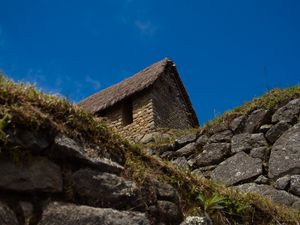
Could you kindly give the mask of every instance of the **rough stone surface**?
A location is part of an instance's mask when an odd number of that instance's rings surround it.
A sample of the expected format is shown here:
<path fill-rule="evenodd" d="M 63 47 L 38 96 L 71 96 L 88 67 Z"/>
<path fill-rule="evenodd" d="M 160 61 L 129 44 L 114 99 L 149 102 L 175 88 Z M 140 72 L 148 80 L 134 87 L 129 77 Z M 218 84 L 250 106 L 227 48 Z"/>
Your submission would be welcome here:
<path fill-rule="evenodd" d="M 219 163 L 220 162 L 226 158 L 230 153 L 230 144 L 228 143 L 212 143 L 210 144 L 206 144 L 203 148 L 203 152 L 200 153 L 195 159 L 195 164 L 197 167 L 201 167 Z"/>
<path fill-rule="evenodd" d="M 18 221 L 15 214 L 7 205 L 2 202 L 0 202 L 0 224 L 3 225 L 19 225 Z"/>
<path fill-rule="evenodd" d="M 190 216 L 186 218 L 180 225 L 212 225 L 209 220 L 208 220 L 204 217 L 194 216 Z"/>
<path fill-rule="evenodd" d="M 19 191 L 19 192 L 26 191 L 49 192 L 61 192 L 63 188 L 62 186 L 63 184 L 61 170 L 59 166 L 45 158 L 39 157 L 35 157 L 30 160 L 30 162 L 25 162 L 21 165 L 18 165 L 6 159 L 0 159 L 0 188 L 8 190 Z"/>
<path fill-rule="evenodd" d="M 39 225 L 85 225 L 89 224 L 94 225 L 102 225 L 106 224 L 117 225 L 150 225 L 149 221 L 143 213 L 124 211 L 120 211 L 108 208 L 95 208 L 87 206 L 79 206 L 72 204 L 67 204 L 55 202 L 48 205 L 45 209 L 42 215 L 41 222 L 40 220 Z"/>
<path fill-rule="evenodd" d="M 298 123 L 284 133 L 274 144 L 272 148 L 269 163 L 269 173 L 268 175 L 270 178 L 279 177 L 288 173 L 291 174 L 300 174 L 300 123 Z"/>
<path fill-rule="evenodd" d="M 97 157 L 99 158 L 88 158 L 82 162 L 84 162 L 84 163 L 99 170 L 104 172 L 108 172 L 112 173 L 119 174 L 124 170 L 124 167 L 119 164 L 115 162 L 110 159 L 105 158 L 101 158 Z"/>
<path fill-rule="evenodd" d="M 300 207 L 300 200 L 297 201 L 296 201 L 292 204 L 292 208 L 298 209 L 299 211 Z"/>
<path fill-rule="evenodd" d="M 290 101 L 288 104 L 280 108 L 273 114 L 272 118 L 272 122 L 275 123 L 279 122 L 280 121 L 284 121 L 290 123 L 292 123 L 296 121 L 298 116 L 300 112 L 300 98 Z"/>
<path fill-rule="evenodd" d="M 159 156 L 163 159 L 166 159 L 171 160 L 172 159 L 174 155 L 174 151 L 167 151 L 161 154 L 163 155 Z"/>
<path fill-rule="evenodd" d="M 269 129 L 265 135 L 266 139 L 271 143 L 273 144 L 285 131 L 289 129 L 289 125 L 288 123 L 284 121 L 280 121 Z"/>
<path fill-rule="evenodd" d="M 213 134 L 221 132 L 225 130 L 228 130 L 229 129 L 229 125 L 226 120 L 225 122 L 224 120 L 224 122 L 219 123 L 215 125 L 214 125 L 208 129 L 208 133 L 212 135 Z"/>
<path fill-rule="evenodd" d="M 157 197 L 160 200 L 164 200 L 176 203 L 179 200 L 177 191 L 176 190 L 174 187 L 168 184 L 156 181 L 154 184 L 156 189 Z"/>
<path fill-rule="evenodd" d="M 23 202 L 19 202 L 19 204 L 22 210 L 25 221 L 25 224 L 23 225 L 30 225 L 30 221 L 31 219 L 34 215 L 34 210 L 33 205 L 29 202 L 21 201 Z"/>
<path fill-rule="evenodd" d="M 182 220 L 182 215 L 181 211 L 177 205 L 171 202 L 167 201 L 158 201 L 157 204 L 160 220 L 161 222 L 165 222 L 169 224 L 172 223 L 180 223 Z"/>
<path fill-rule="evenodd" d="M 282 177 L 281 177 L 275 181 L 277 182 L 274 183 L 274 187 L 277 189 L 282 190 L 286 189 L 289 185 L 291 177 L 289 176 L 291 175 L 287 175 Z"/>
<path fill-rule="evenodd" d="M 243 134 L 238 134 L 232 137 L 231 144 L 231 150 L 234 154 L 235 153 L 243 151 L 248 151 L 254 148 L 267 146 L 267 143 L 263 133 L 251 134 L 245 133 L 241 133 Z"/>
<path fill-rule="evenodd" d="M 228 130 L 224 130 L 226 131 L 223 131 L 219 133 L 217 133 L 211 136 L 209 140 L 210 143 L 229 142 L 228 143 L 232 142 L 231 141 L 231 139 L 233 135 L 232 131 Z"/>
<path fill-rule="evenodd" d="M 8 132 L 9 136 L 8 137 L 8 142 L 14 145 L 17 145 L 29 150 L 35 153 L 39 153 L 45 149 L 49 146 L 49 142 L 47 138 L 43 133 L 39 133 L 35 131 L 31 131 L 27 129 L 23 129 L 17 128 L 16 129 L 10 130 Z"/>
<path fill-rule="evenodd" d="M 261 109 L 257 109 L 250 114 L 245 123 L 244 133 L 245 132 L 250 133 L 254 133 L 258 132 L 260 127 L 264 124 L 269 122 L 270 118 L 270 112 L 267 110 Z"/>
<path fill-rule="evenodd" d="M 68 137 L 64 135 L 59 135 L 55 136 L 54 143 L 51 149 L 48 153 L 49 156 L 58 159 L 63 159 L 69 161 L 78 161 L 82 163 L 98 169 L 105 172 L 117 173 L 118 174 L 124 170 L 122 166 L 115 162 L 106 158 L 94 157 L 92 158 L 87 156 L 87 155 L 84 148 L 72 139 L 68 138 Z"/>
<path fill-rule="evenodd" d="M 290 206 L 292 206 L 293 203 L 300 200 L 300 198 L 286 192 L 287 191 L 278 190 L 270 186 L 266 185 L 261 185 L 253 183 L 246 183 L 248 184 L 243 184 L 235 187 L 238 188 L 240 190 L 244 192 L 251 192 L 258 193 L 265 196 L 270 198 L 271 199 L 275 202 L 283 204 Z"/>
<path fill-rule="evenodd" d="M 227 185 L 233 185 L 238 183 L 244 181 L 248 180 L 262 174 L 262 161 L 259 159 L 255 159 L 249 156 L 245 153 L 244 152 L 240 152 L 229 158 L 217 166 L 217 167 L 212 173 L 212 179 L 216 181 L 221 182 Z"/>
<path fill-rule="evenodd" d="M 218 166 L 216 165 L 209 165 L 211 166 L 207 166 L 198 168 L 199 171 L 210 171 L 216 168 Z"/>
<path fill-rule="evenodd" d="M 146 133 L 140 141 L 140 143 L 144 144 L 148 144 L 160 142 L 167 142 L 171 140 L 171 135 L 166 133 L 156 132 L 152 132 L 150 133 Z"/>
<path fill-rule="evenodd" d="M 146 133 L 143 138 L 142 138 L 140 142 L 143 144 L 147 144 L 151 143 L 165 139 L 169 139 L 170 138 L 166 136 L 161 134 L 160 132 L 153 132 L 149 133 Z"/>
<path fill-rule="evenodd" d="M 178 150 L 174 152 L 174 156 L 177 157 L 186 156 L 186 157 L 190 155 L 196 151 L 197 151 L 197 148 L 195 143 L 190 143 L 186 145 Z"/>
<path fill-rule="evenodd" d="M 256 148 L 253 148 L 250 152 L 250 156 L 254 158 L 258 158 L 264 161 L 267 161 L 269 158 L 270 153 L 271 149 L 268 147 L 260 147 Z"/>
<path fill-rule="evenodd" d="M 258 184 L 267 184 L 268 182 L 268 178 L 262 175 L 260 175 L 254 182 Z"/>
<path fill-rule="evenodd" d="M 290 186 L 290 192 L 298 196 L 300 196 L 300 175 L 293 175 L 292 177 L 291 175 Z"/>
<path fill-rule="evenodd" d="M 244 116 L 240 116 L 235 118 L 231 121 L 230 125 L 229 125 L 231 130 L 236 134 L 241 133 L 243 131 L 246 120 L 246 116 L 242 115 Z"/>
<path fill-rule="evenodd" d="M 172 161 L 172 163 L 176 165 L 180 168 L 187 171 L 187 169 L 188 171 L 190 166 L 186 158 L 183 156 L 184 157 L 179 157 Z"/>
<path fill-rule="evenodd" d="M 197 148 L 198 147 L 202 147 L 207 143 L 209 138 L 208 139 L 207 135 L 203 134 L 205 135 L 201 135 L 196 141 Z"/>
<path fill-rule="evenodd" d="M 154 136 L 151 134 L 145 134 L 144 137 L 139 141 L 143 144 L 146 144 L 154 142 L 155 140 Z"/>
<path fill-rule="evenodd" d="M 48 152 L 49 155 L 55 158 L 64 159 L 70 159 L 68 160 L 75 159 L 85 159 L 84 152 L 84 148 L 72 139 L 67 137 L 67 136 L 60 134 L 55 137 L 53 145 L 51 149 L 52 150 Z"/>
<path fill-rule="evenodd" d="M 125 206 L 133 206 L 137 207 L 139 203 L 140 194 L 139 190 L 137 186 L 134 182 L 125 180 L 125 179 L 110 173 L 95 171 L 97 170 L 85 169 L 81 169 L 73 174 L 72 180 L 74 191 L 79 198 L 81 202 L 99 206 L 103 207 L 107 207 L 122 208 Z"/>
<path fill-rule="evenodd" d="M 195 141 L 196 141 L 197 135 L 195 134 L 190 134 L 179 138 L 175 140 L 175 146 L 177 146 L 179 148 L 183 147 L 183 146 Z"/>

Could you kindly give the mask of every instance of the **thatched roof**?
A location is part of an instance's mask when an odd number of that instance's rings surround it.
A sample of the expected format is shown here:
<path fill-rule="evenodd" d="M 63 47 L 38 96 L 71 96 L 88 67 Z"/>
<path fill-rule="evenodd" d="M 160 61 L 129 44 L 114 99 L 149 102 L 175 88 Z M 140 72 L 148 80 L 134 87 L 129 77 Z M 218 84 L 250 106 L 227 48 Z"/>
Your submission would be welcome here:
<path fill-rule="evenodd" d="M 179 76 L 174 63 L 170 59 L 166 58 L 148 67 L 129 78 L 92 95 L 81 101 L 78 105 L 89 111 L 93 113 L 102 111 L 131 96 L 144 90 L 154 84 L 157 79 L 162 75 L 168 67 L 172 67 L 175 72 L 175 76 L 178 84 L 181 90 L 182 95 L 191 114 L 192 122 L 194 120 L 195 126 L 199 124 L 194 110 L 191 103 L 188 95 Z"/>

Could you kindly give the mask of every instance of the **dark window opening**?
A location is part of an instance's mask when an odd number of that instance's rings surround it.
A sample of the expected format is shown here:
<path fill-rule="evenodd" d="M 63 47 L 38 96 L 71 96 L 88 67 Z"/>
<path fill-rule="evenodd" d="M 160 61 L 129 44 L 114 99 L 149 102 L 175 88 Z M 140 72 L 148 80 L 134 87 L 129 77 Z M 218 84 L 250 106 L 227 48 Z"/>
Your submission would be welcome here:
<path fill-rule="evenodd" d="M 123 125 L 125 126 L 131 124 L 133 121 L 133 105 L 131 100 L 128 100 L 123 103 L 122 117 Z"/>
<path fill-rule="evenodd" d="M 106 111 L 104 110 L 99 112 L 96 114 L 100 117 L 106 117 Z"/>

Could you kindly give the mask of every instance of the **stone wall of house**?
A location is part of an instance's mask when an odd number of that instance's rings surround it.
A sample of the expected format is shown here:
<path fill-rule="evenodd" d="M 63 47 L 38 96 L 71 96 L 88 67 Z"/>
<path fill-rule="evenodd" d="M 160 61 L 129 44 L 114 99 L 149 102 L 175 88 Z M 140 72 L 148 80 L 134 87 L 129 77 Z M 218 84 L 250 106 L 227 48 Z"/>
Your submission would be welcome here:
<path fill-rule="evenodd" d="M 145 90 L 145 91 L 137 95 L 132 97 L 133 115 L 133 122 L 130 124 L 124 126 L 122 116 L 122 104 L 126 104 L 125 102 L 121 102 L 110 109 L 105 113 L 105 116 L 109 121 L 110 126 L 118 133 L 122 136 L 127 138 L 131 140 L 138 138 L 141 134 L 145 134 L 153 131 L 155 127 L 154 121 L 153 110 L 153 103 L 151 93 L 149 90 Z"/>
<path fill-rule="evenodd" d="M 193 123 L 190 119 L 188 109 L 185 103 L 179 87 L 178 87 L 171 71 L 166 74 L 157 80 L 155 84 L 151 87 L 138 94 L 131 97 L 133 105 L 133 123 L 126 125 L 123 124 L 122 109 L 122 104 L 126 104 L 126 99 L 107 110 L 104 116 L 108 119 L 111 127 L 122 136 L 134 141 L 137 142 L 146 134 L 150 133 L 160 128 L 188 129 L 193 127 Z"/>
<path fill-rule="evenodd" d="M 161 76 L 159 80 L 154 84 L 152 95 L 153 99 L 154 111 L 154 122 L 156 128 L 164 128 L 185 129 L 192 128 L 193 125 L 188 116 L 189 113 L 182 96 L 171 71 L 167 76 Z"/>

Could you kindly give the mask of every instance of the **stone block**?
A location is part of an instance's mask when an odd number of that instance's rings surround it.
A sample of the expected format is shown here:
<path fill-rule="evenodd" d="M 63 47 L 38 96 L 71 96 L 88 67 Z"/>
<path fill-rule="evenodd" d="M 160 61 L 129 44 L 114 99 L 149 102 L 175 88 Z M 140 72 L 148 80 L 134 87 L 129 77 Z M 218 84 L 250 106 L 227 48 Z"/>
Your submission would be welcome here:
<path fill-rule="evenodd" d="M 98 171 L 89 169 L 81 169 L 73 174 L 72 178 L 72 182 L 75 194 L 77 195 L 82 203 L 87 204 L 103 207 L 111 207 L 115 208 L 120 209 L 131 206 L 137 208 L 142 205 L 141 201 L 142 201 L 140 190 L 134 182 L 126 180 L 123 178 L 113 174 Z"/>
<path fill-rule="evenodd" d="M 15 214 L 6 204 L 0 201 L 0 224 L 3 225 L 19 225 L 19 223 Z"/>
<path fill-rule="evenodd" d="M 241 182 L 246 181 L 252 178 L 254 178 L 262 174 L 262 161 L 259 159 L 255 159 L 249 156 L 245 153 L 244 152 L 240 152 L 229 158 L 217 166 L 217 167 L 212 173 L 212 179 L 219 182 L 223 183 L 229 186 L 234 185 Z"/>
<path fill-rule="evenodd" d="M 87 206 L 80 206 L 76 205 L 57 202 L 52 202 L 44 209 L 39 225 L 48 225 L 52 224 L 59 225 L 85 225 L 89 224 L 98 225 L 108 224 L 119 225 L 131 225 L 135 224 L 144 225 L 150 225 L 150 221 L 149 221 L 144 213 L 129 211 L 119 211 L 114 209 L 106 208 L 95 208 Z"/>
<path fill-rule="evenodd" d="M 270 112 L 271 111 L 262 109 L 258 109 L 254 111 L 248 116 L 248 117 L 245 123 L 245 125 L 244 132 L 251 133 L 255 133 L 259 131 L 259 129 L 262 125 L 267 123 L 270 122 Z"/>
<path fill-rule="evenodd" d="M 268 176 L 271 178 L 276 178 L 288 173 L 296 174 L 300 173 L 300 123 L 293 126 L 293 127 L 286 131 L 281 136 L 274 144 L 271 150 L 271 153 L 269 161 L 269 172 Z"/>
<path fill-rule="evenodd" d="M 288 123 L 293 123 L 297 121 L 297 116 L 299 116 L 300 110 L 300 98 L 290 101 L 288 104 L 280 108 L 273 114 L 272 118 L 272 122 L 275 123 L 279 122 L 280 121 L 284 121 Z"/>
<path fill-rule="evenodd" d="M 216 164 L 222 161 L 230 155 L 230 144 L 228 143 L 210 143 L 212 144 L 207 144 L 203 147 L 203 151 L 193 160 L 195 160 L 195 164 L 197 167 L 201 167 L 211 165 Z"/>
<path fill-rule="evenodd" d="M 44 192 L 55 193 L 62 192 L 63 186 L 62 176 L 60 167 L 56 164 L 46 158 L 40 157 L 34 157 L 28 162 L 23 163 L 18 165 L 13 162 L 6 159 L 0 159 L 0 188 L 6 190 L 21 192 Z"/>
<path fill-rule="evenodd" d="M 236 188 L 244 192 L 247 192 L 258 193 L 264 196 L 269 198 L 275 202 L 278 203 L 288 205 L 286 206 L 291 206 L 296 202 L 300 200 L 300 198 L 297 197 L 287 192 L 282 190 L 278 190 L 270 186 L 266 185 L 261 185 L 253 183 L 246 183 L 248 184 L 244 184 L 237 186 L 236 187 Z"/>
<path fill-rule="evenodd" d="M 254 148 L 260 147 L 264 147 L 268 146 L 268 145 L 263 133 L 252 134 L 246 133 L 241 133 L 243 134 L 238 134 L 233 136 L 231 142 L 231 149 L 232 153 L 235 153 L 243 151 L 245 152 L 249 151 Z"/>

